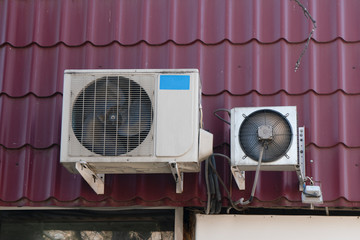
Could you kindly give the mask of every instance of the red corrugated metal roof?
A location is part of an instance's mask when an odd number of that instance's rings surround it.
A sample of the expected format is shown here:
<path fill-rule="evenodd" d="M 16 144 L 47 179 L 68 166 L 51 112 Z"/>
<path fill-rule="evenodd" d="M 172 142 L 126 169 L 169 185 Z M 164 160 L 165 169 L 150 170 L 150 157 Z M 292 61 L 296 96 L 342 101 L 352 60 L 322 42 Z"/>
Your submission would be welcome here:
<path fill-rule="evenodd" d="M 116 68 L 199 68 L 203 87 L 203 104 L 205 128 L 214 133 L 215 151 L 229 152 L 229 127 L 211 114 L 215 109 L 248 106 L 296 105 L 298 110 L 298 123 L 306 126 L 306 147 L 307 173 L 322 184 L 325 206 L 342 207 L 360 207 L 360 192 L 356 184 L 360 181 L 360 127 L 357 120 L 360 115 L 360 86 L 358 82 L 360 74 L 360 31 L 359 20 L 360 2 L 356 0 L 332 0 L 302 1 L 317 22 L 317 28 L 297 72 L 293 72 L 295 63 L 301 52 L 312 26 L 295 1 L 282 0 L 256 1 L 204 1 L 79 1 L 0 1 L 0 206 L 125 206 L 138 205 L 203 206 L 207 200 L 203 173 L 185 174 L 184 194 L 176 194 L 174 182 L 170 174 L 142 175 L 107 175 L 105 196 L 97 196 L 79 175 L 70 174 L 59 163 L 63 71 L 67 69 Z M 268 207 L 290 206 L 297 207 L 302 206 L 297 185 L 297 176 L 292 172 L 261 172 L 254 205 Z M 248 197 L 254 173 L 248 172 L 246 192 L 240 192 L 233 186 L 234 198 Z M 217 168 L 228 184 L 229 168 L 219 160 Z"/>
<path fill-rule="evenodd" d="M 356 94 L 360 92 L 360 86 L 357 82 L 360 75 L 360 41 L 356 43 L 347 43 L 340 39 L 329 43 L 317 43 L 312 41 L 307 52 L 302 59 L 301 70 L 294 72 L 295 64 L 304 46 L 304 43 L 291 44 L 283 40 L 270 44 L 262 44 L 254 40 L 244 44 L 232 44 L 228 40 L 215 45 L 207 45 L 199 41 L 193 43 L 189 45 L 178 45 L 172 42 L 168 42 L 158 46 L 149 45 L 143 42 L 132 46 L 123 46 L 117 43 L 99 47 L 89 43 L 76 47 L 69 47 L 60 43 L 54 47 L 46 48 L 33 44 L 25 48 L 15 48 L 8 44 L 3 45 L 0 49 L 0 58 L 3 62 L 0 66 L 0 91 L 14 97 L 20 97 L 30 93 L 40 97 L 45 97 L 62 92 L 62 81 L 64 69 L 119 68 L 199 68 L 202 82 L 203 82 L 203 93 L 207 95 L 214 95 L 227 91 L 234 95 L 243 95 L 255 91 L 263 95 L 271 95 L 283 90 L 291 95 L 303 94 L 309 91 L 313 91 L 319 94 L 330 94 L 340 90 L 350 94 Z M 13 66 L 22 66 L 21 71 Z"/>
<path fill-rule="evenodd" d="M 215 44 L 225 40 L 235 43 L 245 43 L 253 39 L 264 43 L 275 42 L 282 38 L 290 42 L 302 42 L 307 39 L 311 24 L 304 16 L 303 12 L 295 1 L 283 0 L 224 1 L 220 0 L 185 0 L 169 1 L 165 0 L 149 1 L 94 1 L 83 0 L 71 1 L 35 1 L 0 1 L 1 28 L 0 45 L 6 42 L 14 46 L 26 46 L 32 43 L 36 43 L 42 46 L 53 46 L 61 42 L 71 46 L 77 46 L 89 42 L 95 45 L 107 45 L 115 41 L 125 45 L 132 45 L 144 41 L 150 44 L 158 45 L 169 41 L 173 41 L 178 44 L 190 44 L 197 40 L 210 44 Z M 360 37 L 360 27 L 354 24 L 360 21 L 358 11 L 360 7 L 360 2 L 356 0 L 302 0 L 303 4 L 307 7 L 318 24 L 318 28 L 314 35 L 314 39 L 319 42 L 328 42 L 340 38 L 350 42 L 357 42 Z"/>
<path fill-rule="evenodd" d="M 360 132 L 357 116 L 360 116 L 360 95 L 349 95 L 341 91 L 337 91 L 331 94 L 323 95 L 316 94 L 312 91 L 298 95 L 290 95 L 283 91 L 281 91 L 273 95 L 261 95 L 254 91 L 245 95 L 233 95 L 227 92 L 224 92 L 218 95 L 207 95 L 203 96 L 203 103 L 205 127 L 215 134 L 215 145 L 220 145 L 225 142 L 229 144 L 228 126 L 219 127 L 220 121 L 213 116 L 212 112 L 219 108 L 226 108 L 230 109 L 237 106 L 280 106 L 293 105 L 297 106 L 298 114 L 298 123 L 300 126 L 305 125 L 307 129 L 306 142 L 309 144 L 314 144 L 320 147 L 331 147 L 339 144 L 343 144 L 349 147 L 360 147 L 360 138 L 353 132 Z M 2 131 L 0 138 L 1 145 L 7 148 L 20 148 L 27 145 L 40 149 L 47 148 L 55 144 L 60 145 L 60 139 L 62 97 L 60 93 L 47 97 L 38 97 L 31 94 L 19 98 L 15 98 L 2 94 L 0 97 L 0 107 L 1 111 L 0 122 L 0 127 Z"/>
<path fill-rule="evenodd" d="M 59 164 L 59 146 L 56 145 L 45 149 L 35 149 L 30 146 L 25 146 L 19 149 L 10 149 L 0 146 L 0 156 L 1 160 L 0 165 L 1 170 L 0 183 L 0 204 L 6 206 L 49 206 L 53 204 L 63 206 L 121 206 L 140 205 L 151 206 L 172 205 L 179 206 L 183 205 L 194 206 L 201 205 L 201 199 L 198 197 L 205 195 L 205 191 L 202 187 L 204 183 L 199 174 L 186 174 L 185 190 L 183 194 L 176 194 L 174 190 L 174 180 L 170 174 L 112 175 L 106 175 L 105 195 L 96 195 L 83 179 L 79 175 L 71 174 Z"/>

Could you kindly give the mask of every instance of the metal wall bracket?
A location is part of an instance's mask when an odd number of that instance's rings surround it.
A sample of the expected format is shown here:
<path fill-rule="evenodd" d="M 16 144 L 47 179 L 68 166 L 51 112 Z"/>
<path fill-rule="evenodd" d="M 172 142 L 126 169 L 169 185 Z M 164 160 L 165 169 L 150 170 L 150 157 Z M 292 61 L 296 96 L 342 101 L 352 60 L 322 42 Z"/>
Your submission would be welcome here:
<path fill-rule="evenodd" d="M 172 174 L 176 183 L 176 193 L 182 193 L 183 191 L 183 173 L 179 171 L 178 164 L 175 162 L 171 162 L 169 163 Z"/>
<path fill-rule="evenodd" d="M 88 164 L 87 162 L 83 161 L 78 161 L 80 162 L 76 162 L 75 166 L 78 171 L 83 178 L 97 194 L 104 194 L 104 182 L 105 174 L 98 174 L 94 172 Z"/>
<path fill-rule="evenodd" d="M 237 166 L 231 166 L 231 171 L 234 178 L 237 184 L 239 189 L 241 190 L 245 190 L 245 171 L 240 170 Z"/>
<path fill-rule="evenodd" d="M 296 171 L 299 181 L 299 191 L 303 191 L 303 187 L 305 179 L 305 136 L 305 127 L 299 127 L 298 136 L 298 142 L 299 144 L 298 149 L 299 163 L 297 167 L 296 165 Z"/>

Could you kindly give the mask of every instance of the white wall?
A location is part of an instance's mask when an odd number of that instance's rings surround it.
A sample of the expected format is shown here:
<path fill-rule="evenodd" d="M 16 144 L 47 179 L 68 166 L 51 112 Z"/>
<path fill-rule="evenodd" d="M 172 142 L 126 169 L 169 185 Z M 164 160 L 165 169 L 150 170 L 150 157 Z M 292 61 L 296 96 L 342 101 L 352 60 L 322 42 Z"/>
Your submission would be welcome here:
<path fill-rule="evenodd" d="M 196 217 L 196 240 L 205 240 L 215 239 L 219 240 L 240 239 L 249 240 L 253 239 L 280 240 L 310 240 L 314 239 L 319 240 L 324 239 L 329 240 L 350 239 L 360 239 L 360 221 L 359 217 L 343 217 L 321 216 L 281 216 L 259 215 L 204 215 L 198 214 Z"/>

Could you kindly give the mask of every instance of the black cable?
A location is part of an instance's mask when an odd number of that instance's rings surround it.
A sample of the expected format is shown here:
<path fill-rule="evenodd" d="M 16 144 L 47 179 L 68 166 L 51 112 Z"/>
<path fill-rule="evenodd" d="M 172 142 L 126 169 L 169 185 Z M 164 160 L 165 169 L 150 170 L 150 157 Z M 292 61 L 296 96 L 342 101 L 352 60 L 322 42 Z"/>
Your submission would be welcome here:
<path fill-rule="evenodd" d="M 215 200 L 216 198 L 215 205 L 215 213 L 220 213 L 222 204 L 221 203 L 221 195 L 220 191 L 218 178 L 214 171 L 211 169 L 212 174 L 214 182 L 215 192 Z M 214 155 L 211 155 L 211 162 L 215 168 L 216 170 L 216 164 Z"/>
<path fill-rule="evenodd" d="M 218 115 L 217 112 L 224 111 L 228 113 L 229 117 L 231 116 L 231 111 L 227 109 L 224 109 L 220 108 L 222 109 L 218 109 L 213 112 L 213 113 L 216 117 L 229 125 L 231 125 L 231 123 Z"/>
<path fill-rule="evenodd" d="M 205 211 L 206 214 L 212 214 L 217 213 L 221 211 L 221 195 L 219 189 L 217 177 L 212 168 L 209 167 L 209 163 L 213 161 L 213 156 L 208 156 L 210 157 L 206 160 L 205 169 L 205 179 L 207 191 L 207 203 Z M 220 203 L 220 208 L 219 205 L 219 201 Z"/>
<path fill-rule="evenodd" d="M 213 153 L 212 156 L 219 156 L 224 158 L 228 160 L 229 166 L 231 166 L 231 159 L 226 155 L 218 153 Z"/>
<path fill-rule="evenodd" d="M 212 169 L 216 175 L 217 177 L 219 182 L 220 182 L 227 194 L 227 197 L 232 207 L 233 208 L 238 211 L 243 211 L 243 209 L 237 207 L 231 198 L 231 195 L 225 184 L 219 175 L 216 169 L 213 165 L 211 161 L 209 161 L 209 165 Z M 223 154 L 218 155 L 217 153 L 216 155 L 212 154 L 215 156 L 220 156 L 224 157 L 224 156 L 228 158 L 226 155 L 221 155 Z"/>
<path fill-rule="evenodd" d="M 214 214 L 215 212 L 216 200 L 215 195 L 216 197 L 215 189 L 215 185 L 214 180 L 213 173 L 210 168 L 209 171 L 209 178 L 210 194 L 210 214 Z M 211 157 L 209 160 L 209 163 L 211 163 Z"/>

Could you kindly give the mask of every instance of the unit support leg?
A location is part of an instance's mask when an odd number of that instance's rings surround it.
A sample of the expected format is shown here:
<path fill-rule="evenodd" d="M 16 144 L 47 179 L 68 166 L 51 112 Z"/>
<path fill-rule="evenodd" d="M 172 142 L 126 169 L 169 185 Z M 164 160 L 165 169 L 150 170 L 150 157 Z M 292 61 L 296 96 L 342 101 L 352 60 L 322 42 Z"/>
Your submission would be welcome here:
<path fill-rule="evenodd" d="M 176 162 L 171 162 L 169 163 L 172 174 L 176 183 L 176 193 L 182 193 L 183 191 L 183 173 L 181 172 L 180 171 Z"/>
<path fill-rule="evenodd" d="M 75 166 L 78 171 L 83 178 L 97 194 L 104 194 L 104 182 L 105 174 L 98 174 L 94 172 L 88 164 L 84 161 L 79 161 L 78 163 L 77 161 Z"/>
<path fill-rule="evenodd" d="M 231 171 L 236 183 L 237 183 L 238 188 L 241 190 L 245 190 L 245 171 L 241 170 L 236 166 L 232 166 L 231 169 Z"/>

